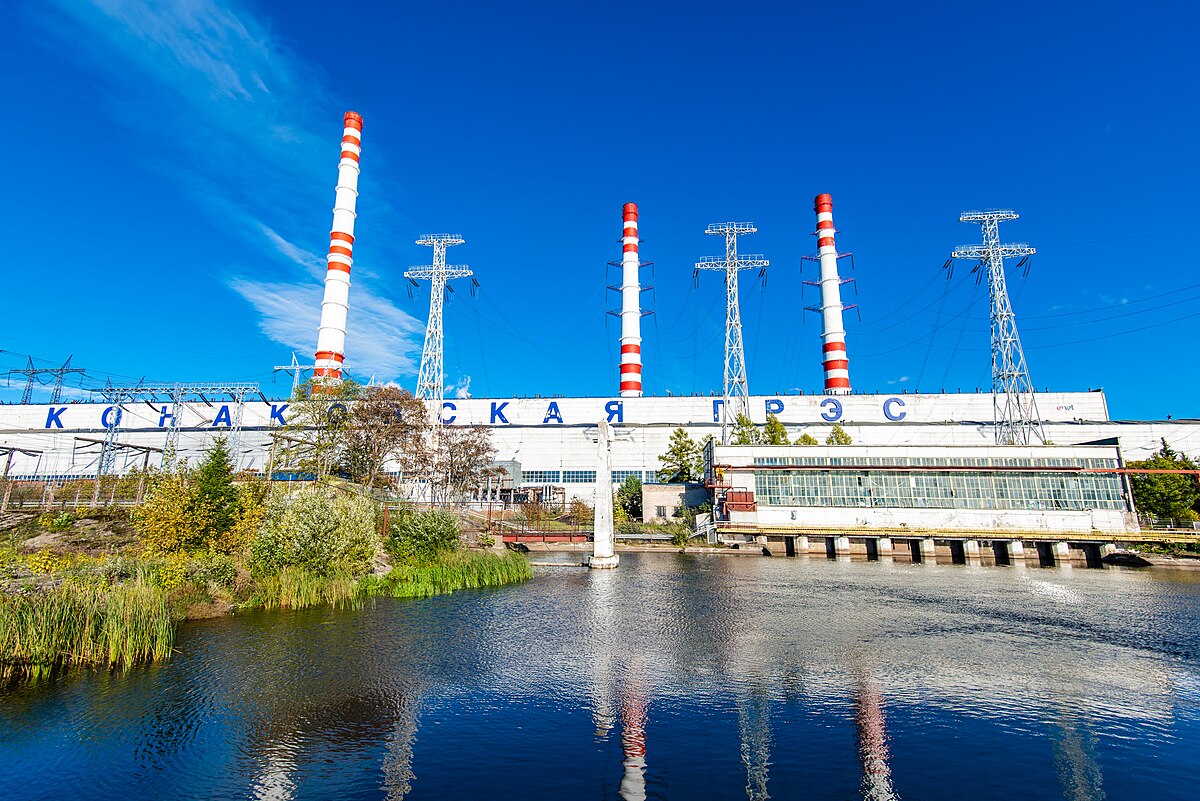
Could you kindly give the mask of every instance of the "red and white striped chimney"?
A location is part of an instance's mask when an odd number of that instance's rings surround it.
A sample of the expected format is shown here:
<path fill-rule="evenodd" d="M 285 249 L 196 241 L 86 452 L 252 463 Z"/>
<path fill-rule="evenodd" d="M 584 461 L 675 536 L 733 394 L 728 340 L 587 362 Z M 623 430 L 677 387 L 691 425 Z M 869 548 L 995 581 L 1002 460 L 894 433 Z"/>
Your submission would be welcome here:
<path fill-rule="evenodd" d="M 345 348 L 345 336 L 351 268 L 353 261 L 354 230 L 361 145 L 362 116 L 350 110 L 345 115 L 334 210 L 317 347 L 315 355 L 314 382 L 334 384 L 341 382 Z"/>
<path fill-rule="evenodd" d="M 843 318 L 843 306 L 840 295 L 841 280 L 838 271 L 838 260 L 832 211 L 832 200 L 829 194 L 816 195 L 814 208 L 817 218 L 818 253 L 819 257 L 823 352 L 824 389 L 827 394 L 850 394 L 851 388 L 849 377 Z"/>
<path fill-rule="evenodd" d="M 641 314 L 640 305 L 638 208 L 635 203 L 626 203 L 623 208 L 622 305 L 621 316 L 620 377 L 619 392 L 622 397 L 642 397 L 642 364 L 640 326 Z"/>

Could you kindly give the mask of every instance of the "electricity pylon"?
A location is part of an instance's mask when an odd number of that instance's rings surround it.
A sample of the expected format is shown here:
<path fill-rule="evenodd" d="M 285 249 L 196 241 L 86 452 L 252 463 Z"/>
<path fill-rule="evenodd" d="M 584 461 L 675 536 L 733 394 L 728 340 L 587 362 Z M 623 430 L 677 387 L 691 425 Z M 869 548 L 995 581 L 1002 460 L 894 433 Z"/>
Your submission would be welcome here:
<path fill-rule="evenodd" d="M 725 257 L 704 257 L 694 265 L 697 270 L 720 270 L 725 272 L 726 306 L 723 399 L 721 417 L 721 443 L 728 444 L 730 421 L 741 415 L 750 416 L 749 398 L 739 302 L 737 274 L 741 269 L 764 268 L 770 264 L 760 253 L 738 257 L 737 236 L 758 231 L 753 223 L 743 222 L 712 223 L 706 229 L 705 234 L 723 236 L 725 240 Z"/>
<path fill-rule="evenodd" d="M 1001 244 L 998 232 L 998 222 L 1017 219 L 1019 215 L 1012 210 L 963 211 L 958 221 L 980 223 L 984 243 L 959 247 L 953 251 L 952 258 L 977 260 L 986 268 L 990 297 L 993 418 L 996 444 L 1026 445 L 1046 442 L 1046 438 L 1016 327 L 1015 317 L 1007 289 L 1003 259 L 1020 257 L 1019 268 L 1037 251 L 1026 244 Z"/>

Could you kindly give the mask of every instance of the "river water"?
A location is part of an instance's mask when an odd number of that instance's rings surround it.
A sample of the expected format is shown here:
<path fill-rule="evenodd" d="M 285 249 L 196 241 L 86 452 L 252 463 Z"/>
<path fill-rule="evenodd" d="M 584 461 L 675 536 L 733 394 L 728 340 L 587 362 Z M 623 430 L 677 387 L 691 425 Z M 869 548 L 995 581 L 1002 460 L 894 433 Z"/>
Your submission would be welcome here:
<path fill-rule="evenodd" d="M 258 613 L 185 625 L 170 663 L 127 673 L 80 673 L 0 692 L 0 799 L 175 798 L 804 799 L 1195 799 L 1200 744 L 1200 575 L 1160 571 L 1011 568 L 627 553 L 616 572 L 543 567 L 527 585 L 413 601 L 380 600 L 361 609 Z"/>

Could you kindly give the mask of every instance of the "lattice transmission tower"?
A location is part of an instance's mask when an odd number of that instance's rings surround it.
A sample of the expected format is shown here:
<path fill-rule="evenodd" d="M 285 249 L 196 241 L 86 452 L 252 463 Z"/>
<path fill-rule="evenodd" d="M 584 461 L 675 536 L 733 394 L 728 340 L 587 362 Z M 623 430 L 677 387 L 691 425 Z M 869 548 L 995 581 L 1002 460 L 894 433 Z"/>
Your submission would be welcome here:
<path fill-rule="evenodd" d="M 473 275 L 472 271 L 465 265 L 446 265 L 446 252 L 448 247 L 464 243 L 462 236 L 457 234 L 427 234 L 416 240 L 416 244 L 433 247 L 432 265 L 414 266 L 403 275 L 415 284 L 418 279 L 427 279 L 431 281 L 430 311 L 416 389 L 416 397 L 434 402 L 434 423 L 440 423 L 444 399 L 444 385 L 443 347 L 444 339 L 443 309 L 448 280 Z"/>
<path fill-rule="evenodd" d="M 721 417 L 721 444 L 728 444 L 730 421 L 741 415 L 750 416 L 749 399 L 739 300 L 737 275 L 740 270 L 767 267 L 770 262 L 760 254 L 738 255 L 737 240 L 739 235 L 754 233 L 758 230 L 753 223 L 745 222 L 712 223 L 705 230 L 706 234 L 725 237 L 725 257 L 704 257 L 694 265 L 696 270 L 720 270 L 725 272 L 726 306 L 723 398 Z"/>
<path fill-rule="evenodd" d="M 1017 330 L 1015 317 L 1007 289 L 1004 259 L 1021 257 L 1020 267 L 1037 251 L 1026 244 L 1001 244 L 998 229 L 998 222 L 1017 219 L 1019 215 L 1012 210 L 963 211 L 958 221 L 981 224 L 983 244 L 962 246 L 953 251 L 952 258 L 977 260 L 986 268 L 990 298 L 993 417 L 996 444 L 1026 445 L 1045 442 L 1046 438 Z"/>

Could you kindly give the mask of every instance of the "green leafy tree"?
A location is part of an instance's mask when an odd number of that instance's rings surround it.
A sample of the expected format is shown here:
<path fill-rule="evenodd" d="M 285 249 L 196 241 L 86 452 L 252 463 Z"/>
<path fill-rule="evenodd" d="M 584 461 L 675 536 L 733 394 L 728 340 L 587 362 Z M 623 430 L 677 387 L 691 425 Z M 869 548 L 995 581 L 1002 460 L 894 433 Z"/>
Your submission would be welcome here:
<path fill-rule="evenodd" d="M 763 438 L 766 445 L 786 445 L 790 444 L 788 437 L 786 428 L 781 422 L 776 415 L 768 412 L 765 427 L 763 431 Z"/>
<path fill-rule="evenodd" d="M 738 414 L 734 422 L 733 436 L 731 441 L 732 445 L 754 445 L 763 444 L 764 440 L 763 433 L 746 414 Z"/>
<path fill-rule="evenodd" d="M 1186 521 L 1197 520 L 1196 506 L 1200 498 L 1200 487 L 1194 474 L 1138 474 L 1129 474 L 1136 508 L 1144 514 Z M 1161 470 L 1197 470 L 1196 463 L 1190 458 L 1173 450 L 1163 438 L 1161 449 L 1148 459 L 1129 463 L 1129 468 Z"/>
<path fill-rule="evenodd" d="M 805 446 L 818 445 L 819 441 L 809 433 L 803 433 L 795 442 L 795 444 Z"/>
<path fill-rule="evenodd" d="M 699 481 L 703 469 L 701 448 L 684 428 L 677 428 L 671 435 L 667 451 L 658 457 L 661 466 L 657 473 L 658 479 L 665 483 L 680 483 Z"/>
<path fill-rule="evenodd" d="M 195 473 L 195 495 L 193 503 L 202 508 L 207 522 L 201 538 L 210 543 L 222 541 L 237 523 L 240 510 L 239 493 L 233 482 L 233 466 L 227 442 L 224 437 L 217 437 L 212 442 Z"/>
<path fill-rule="evenodd" d="M 839 425 L 835 424 L 825 442 L 826 445 L 850 445 L 853 441 L 850 435 Z"/>
<path fill-rule="evenodd" d="M 619 510 L 625 520 L 640 520 L 642 516 L 642 480 L 636 476 L 628 476 L 616 492 L 614 513 Z"/>

